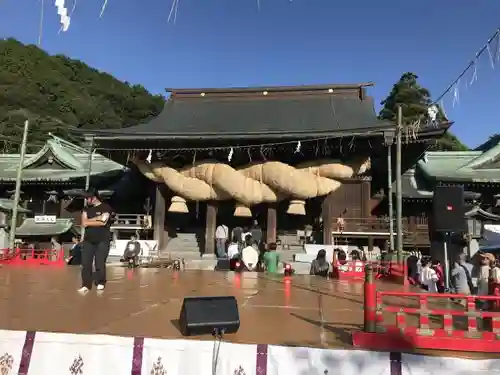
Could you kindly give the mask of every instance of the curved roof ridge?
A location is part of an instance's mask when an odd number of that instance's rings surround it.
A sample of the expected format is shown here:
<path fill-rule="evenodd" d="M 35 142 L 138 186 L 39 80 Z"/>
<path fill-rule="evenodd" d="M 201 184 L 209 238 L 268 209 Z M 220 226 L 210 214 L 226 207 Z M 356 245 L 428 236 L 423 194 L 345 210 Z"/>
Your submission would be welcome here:
<path fill-rule="evenodd" d="M 33 165 L 39 161 L 47 152 L 51 152 L 58 161 L 69 168 L 74 170 L 79 169 L 83 167 L 81 163 L 63 146 L 59 143 L 53 139 L 49 139 L 46 143 L 42 149 L 28 159 L 24 164 L 23 168 L 27 168 Z"/>
<path fill-rule="evenodd" d="M 497 160 L 500 156 L 500 141 L 497 145 L 484 152 L 483 152 L 477 157 L 467 164 L 468 169 L 469 168 L 477 168 L 481 167 L 490 162 Z"/>

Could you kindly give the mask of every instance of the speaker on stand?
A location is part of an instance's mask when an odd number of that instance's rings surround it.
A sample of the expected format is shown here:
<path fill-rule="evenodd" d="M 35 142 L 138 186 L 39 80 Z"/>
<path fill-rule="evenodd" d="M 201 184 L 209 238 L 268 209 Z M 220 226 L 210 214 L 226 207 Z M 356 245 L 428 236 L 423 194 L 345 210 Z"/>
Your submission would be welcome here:
<path fill-rule="evenodd" d="M 216 297 L 188 297 L 184 298 L 180 314 L 179 323 L 181 333 L 185 336 L 210 334 L 214 337 L 214 342 L 212 364 L 212 373 L 216 374 L 220 346 L 225 333 L 231 334 L 237 332 L 240 326 L 240 321 L 237 301 L 234 296 L 218 296 Z"/>
<path fill-rule="evenodd" d="M 434 231 L 441 234 L 443 238 L 444 258 L 445 262 L 444 266 L 446 274 L 445 281 L 445 288 L 449 291 L 450 285 L 450 260 L 448 250 L 451 236 L 455 233 L 461 233 L 466 229 L 465 220 L 464 190 L 462 186 L 437 186 L 434 191 L 433 200 L 433 213 Z"/>

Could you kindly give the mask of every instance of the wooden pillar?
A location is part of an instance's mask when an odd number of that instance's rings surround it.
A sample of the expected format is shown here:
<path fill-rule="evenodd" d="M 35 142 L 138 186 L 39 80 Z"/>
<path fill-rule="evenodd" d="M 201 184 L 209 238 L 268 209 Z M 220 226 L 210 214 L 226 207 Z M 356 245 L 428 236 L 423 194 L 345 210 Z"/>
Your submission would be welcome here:
<path fill-rule="evenodd" d="M 157 241 L 157 249 L 159 253 L 165 245 L 165 220 L 166 204 L 165 197 L 159 184 L 157 184 L 155 192 L 155 202 L 153 224 L 153 231 L 154 240 Z"/>
<path fill-rule="evenodd" d="M 65 216 L 64 214 L 65 206 L 65 202 L 64 198 L 60 198 L 58 201 L 58 216 L 59 218 L 63 218 Z"/>
<path fill-rule="evenodd" d="M 361 204 L 362 208 L 362 215 L 363 219 L 367 219 L 371 218 L 372 203 L 371 196 L 371 181 L 369 180 L 365 180 L 363 181 L 362 182 L 362 200 Z"/>
<path fill-rule="evenodd" d="M 403 224 L 403 231 L 407 230 L 410 235 L 411 241 L 411 245 L 416 246 L 417 244 L 417 237 L 418 239 L 417 230 L 417 222 L 416 218 L 414 215 L 410 216 L 409 216 L 407 221 L 408 223 L 408 228 L 404 228 L 404 221 Z M 404 242 L 404 237 L 403 239 L 403 244 Z"/>
<path fill-rule="evenodd" d="M 333 198 L 332 194 L 328 194 L 324 199 L 322 203 L 322 214 L 321 212 L 323 223 L 323 245 L 332 245 L 333 241 L 332 240 L 332 230 L 334 222 L 333 211 Z"/>
<path fill-rule="evenodd" d="M 271 202 L 268 206 L 267 211 L 267 219 L 266 238 L 267 244 L 274 243 L 276 243 L 277 237 L 277 232 L 276 234 L 277 226 L 277 217 L 276 204 Z"/>
<path fill-rule="evenodd" d="M 369 236 L 368 239 L 368 251 L 371 253 L 373 251 L 374 243 L 374 238 L 371 236 Z"/>
<path fill-rule="evenodd" d="M 215 201 L 208 201 L 206 209 L 206 216 L 205 239 L 205 243 L 204 254 L 215 254 L 215 236 L 216 226 L 217 210 L 217 206 Z"/>

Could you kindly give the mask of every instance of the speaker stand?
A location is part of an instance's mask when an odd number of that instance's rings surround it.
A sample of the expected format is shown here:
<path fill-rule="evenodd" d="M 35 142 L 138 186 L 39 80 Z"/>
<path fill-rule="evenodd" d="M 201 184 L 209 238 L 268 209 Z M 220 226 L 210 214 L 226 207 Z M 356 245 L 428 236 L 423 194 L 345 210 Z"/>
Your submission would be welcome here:
<path fill-rule="evenodd" d="M 445 275 L 445 289 L 448 293 L 450 290 L 450 274 L 451 276 L 450 261 L 448 255 L 448 246 L 450 235 L 449 231 L 444 234 L 443 252 L 444 250 L 444 259 L 445 263 L 444 266 L 446 274 Z"/>
<path fill-rule="evenodd" d="M 212 335 L 214 339 L 213 355 L 212 360 L 212 374 L 216 375 L 217 371 L 217 365 L 218 363 L 220 346 L 224 336 L 225 330 L 223 329 L 218 328 L 214 328 L 212 332 Z"/>

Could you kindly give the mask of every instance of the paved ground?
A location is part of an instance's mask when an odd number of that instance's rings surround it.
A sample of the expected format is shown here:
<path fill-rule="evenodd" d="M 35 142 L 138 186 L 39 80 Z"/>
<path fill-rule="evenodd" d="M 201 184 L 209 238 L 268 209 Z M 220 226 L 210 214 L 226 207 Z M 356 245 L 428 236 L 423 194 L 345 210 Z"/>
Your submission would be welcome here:
<path fill-rule="evenodd" d="M 188 271 L 177 273 L 163 269 L 142 269 L 130 270 L 119 267 L 108 267 L 108 287 L 100 296 L 94 290 L 84 297 L 76 293 L 79 282 L 79 268 L 23 267 L 3 266 L 0 270 L 0 329 L 84 333 L 95 333 L 163 338 L 180 338 L 177 321 L 183 298 L 187 296 L 203 296 L 234 295 L 238 300 L 241 323 L 239 333 L 225 336 L 229 341 L 247 343 L 262 343 L 301 346 L 347 348 L 351 347 L 350 331 L 361 329 L 363 319 L 362 284 L 326 280 L 309 276 L 275 277 L 249 273 L 237 274 L 229 272 Z M 379 284 L 379 288 L 386 290 L 401 290 L 400 286 L 389 284 Z M 400 303 L 406 306 L 418 305 L 418 301 L 405 300 Z"/>

